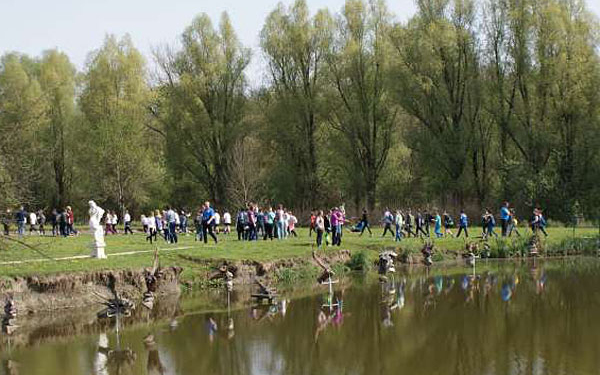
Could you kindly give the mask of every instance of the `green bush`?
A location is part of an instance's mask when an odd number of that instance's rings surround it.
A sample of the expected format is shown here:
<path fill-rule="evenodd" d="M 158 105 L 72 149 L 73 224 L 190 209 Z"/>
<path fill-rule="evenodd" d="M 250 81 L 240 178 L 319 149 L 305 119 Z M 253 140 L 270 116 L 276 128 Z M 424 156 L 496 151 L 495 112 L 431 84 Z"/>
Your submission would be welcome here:
<path fill-rule="evenodd" d="M 369 267 L 366 253 L 363 251 L 361 251 L 356 253 L 352 254 L 351 258 L 346 264 L 346 265 L 350 270 L 355 271 L 367 271 Z"/>

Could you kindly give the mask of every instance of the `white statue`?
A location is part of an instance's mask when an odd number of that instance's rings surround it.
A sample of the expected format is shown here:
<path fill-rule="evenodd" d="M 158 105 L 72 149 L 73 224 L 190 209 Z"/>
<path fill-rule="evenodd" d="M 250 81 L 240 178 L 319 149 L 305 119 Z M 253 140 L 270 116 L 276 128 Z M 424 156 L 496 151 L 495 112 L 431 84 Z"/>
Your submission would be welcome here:
<path fill-rule="evenodd" d="M 94 201 L 91 200 L 88 202 L 90 207 L 89 212 L 90 219 L 89 221 L 90 229 L 94 236 L 94 241 L 92 244 L 92 250 L 91 257 L 98 258 L 106 258 L 106 255 L 104 251 L 106 245 L 104 239 L 104 231 L 101 224 L 101 220 L 103 216 L 105 211 L 101 207 L 97 206 Z"/>

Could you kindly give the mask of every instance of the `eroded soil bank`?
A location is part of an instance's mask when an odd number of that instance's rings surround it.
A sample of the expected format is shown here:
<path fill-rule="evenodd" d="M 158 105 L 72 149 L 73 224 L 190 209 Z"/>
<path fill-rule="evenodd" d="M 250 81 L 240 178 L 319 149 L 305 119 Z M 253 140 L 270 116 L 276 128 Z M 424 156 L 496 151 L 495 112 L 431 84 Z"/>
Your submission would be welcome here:
<path fill-rule="evenodd" d="M 134 270 L 126 269 L 61 274 L 42 276 L 6 278 L 0 279 L 0 294 L 12 298 L 15 302 L 20 316 L 43 312 L 80 308 L 92 305 L 98 305 L 103 298 L 111 298 L 115 293 L 139 304 L 146 289 L 145 274 L 147 269 Z M 318 267 L 312 258 L 299 258 L 281 259 L 268 262 L 259 262 L 251 260 L 231 261 L 224 259 L 205 259 L 189 257 L 187 261 L 199 265 L 192 270 L 193 275 L 185 281 L 181 281 L 182 268 L 177 266 L 163 267 L 156 291 L 156 296 L 176 296 L 180 294 L 183 286 L 190 288 L 209 285 L 218 277 L 219 269 L 225 266 L 234 274 L 234 283 L 240 285 L 252 284 L 257 276 L 275 283 L 285 275 L 297 272 L 301 276 L 308 269 L 317 272 Z M 350 250 L 342 250 L 328 254 L 324 259 L 332 266 L 346 263 L 350 258 Z"/>

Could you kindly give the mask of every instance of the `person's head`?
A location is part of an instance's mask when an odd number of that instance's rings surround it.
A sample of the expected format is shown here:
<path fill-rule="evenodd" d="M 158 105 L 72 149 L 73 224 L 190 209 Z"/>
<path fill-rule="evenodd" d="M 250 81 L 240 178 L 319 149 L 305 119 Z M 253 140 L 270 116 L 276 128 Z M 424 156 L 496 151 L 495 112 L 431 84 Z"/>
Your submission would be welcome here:
<path fill-rule="evenodd" d="M 464 209 L 461 209 L 460 212 L 462 214 L 466 213 L 465 212 Z"/>
<path fill-rule="evenodd" d="M 210 208 L 210 203 L 209 201 L 205 201 L 204 204 L 205 208 Z"/>
<path fill-rule="evenodd" d="M 321 209 L 319 212 L 318 210 L 318 216 L 322 217 L 324 213 L 323 212 Z"/>

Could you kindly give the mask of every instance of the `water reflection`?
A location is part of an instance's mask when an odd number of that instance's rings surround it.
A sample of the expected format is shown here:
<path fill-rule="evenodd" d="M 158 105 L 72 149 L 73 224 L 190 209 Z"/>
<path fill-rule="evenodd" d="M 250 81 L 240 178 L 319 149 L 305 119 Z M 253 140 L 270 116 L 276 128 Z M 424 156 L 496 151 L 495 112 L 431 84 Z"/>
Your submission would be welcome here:
<path fill-rule="evenodd" d="M 592 261 L 538 262 L 505 263 L 491 269 L 478 262 L 475 274 L 470 266 L 463 273 L 411 274 L 399 270 L 384 283 L 356 280 L 354 285 L 340 284 L 321 286 L 320 293 L 291 301 L 283 299 L 275 304 L 247 306 L 237 310 L 221 293 L 221 308 L 207 314 L 185 314 L 177 317 L 177 329 L 172 330 L 168 319 L 161 323 L 123 329 L 119 338 L 112 333 L 79 336 L 50 345 L 23 346 L 1 353 L 1 374 L 137 374 L 311 374 L 485 374 L 494 375 L 515 374 L 596 374 L 600 365 L 600 339 L 596 333 L 600 328 L 600 292 L 596 290 L 600 280 L 600 264 Z M 119 343 L 122 353 L 117 356 Z"/>

